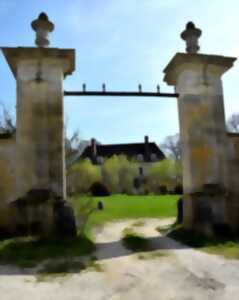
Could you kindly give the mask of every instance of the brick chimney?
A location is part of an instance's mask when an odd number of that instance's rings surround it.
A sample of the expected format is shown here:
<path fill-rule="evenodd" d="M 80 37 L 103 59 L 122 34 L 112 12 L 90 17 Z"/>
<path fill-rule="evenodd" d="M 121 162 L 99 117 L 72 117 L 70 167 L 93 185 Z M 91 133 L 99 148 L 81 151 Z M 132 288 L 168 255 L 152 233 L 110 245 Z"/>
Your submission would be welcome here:
<path fill-rule="evenodd" d="M 91 141 L 91 154 L 92 162 L 95 164 L 97 161 L 97 146 L 95 138 L 92 138 Z"/>
<path fill-rule="evenodd" d="M 149 142 L 149 138 L 147 135 L 144 137 L 144 141 L 145 155 L 145 161 L 150 161 L 150 151 Z"/>

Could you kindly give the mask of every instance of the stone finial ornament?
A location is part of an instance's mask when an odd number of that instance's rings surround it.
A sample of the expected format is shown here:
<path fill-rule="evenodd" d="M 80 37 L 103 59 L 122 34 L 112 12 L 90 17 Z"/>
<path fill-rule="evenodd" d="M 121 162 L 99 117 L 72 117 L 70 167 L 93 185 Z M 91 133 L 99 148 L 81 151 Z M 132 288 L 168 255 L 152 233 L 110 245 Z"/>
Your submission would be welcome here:
<path fill-rule="evenodd" d="M 200 48 L 198 44 L 198 40 L 202 33 L 202 32 L 200 29 L 196 28 L 193 22 L 189 22 L 186 24 L 186 28 L 181 34 L 181 38 L 186 41 L 186 49 L 187 53 L 189 53 L 194 54 L 198 52 Z"/>
<path fill-rule="evenodd" d="M 50 43 L 48 39 L 48 34 L 54 30 L 54 24 L 51 22 L 50 22 L 46 13 L 42 12 L 38 17 L 38 19 L 34 20 L 31 24 L 32 28 L 36 33 L 36 38 L 35 42 L 38 47 L 48 47 L 48 46 Z"/>

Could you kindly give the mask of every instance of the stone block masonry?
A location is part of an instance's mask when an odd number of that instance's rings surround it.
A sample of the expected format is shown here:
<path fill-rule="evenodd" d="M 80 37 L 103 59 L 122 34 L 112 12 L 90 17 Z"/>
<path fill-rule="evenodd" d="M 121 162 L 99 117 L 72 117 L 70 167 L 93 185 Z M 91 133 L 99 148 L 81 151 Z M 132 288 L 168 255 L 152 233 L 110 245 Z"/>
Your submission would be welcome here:
<path fill-rule="evenodd" d="M 36 42 L 39 47 L 2 48 L 3 53 L 16 80 L 17 90 L 17 123 L 15 153 L 15 186 L 12 190 L 12 195 L 7 198 L 23 203 L 27 206 L 29 195 L 29 191 L 33 195 L 37 195 L 39 191 L 47 191 L 62 203 L 62 209 L 66 207 L 63 203 L 67 198 L 66 191 L 65 157 L 64 128 L 63 81 L 65 77 L 73 72 L 75 68 L 75 53 L 74 49 L 69 49 L 47 48 L 49 43 L 47 30 L 52 31 L 54 27 L 43 12 L 33 23 L 33 28 L 37 34 Z M 50 201 L 44 206 L 49 206 Z M 26 201 L 19 200 L 24 198 Z M 47 215 L 51 216 L 52 212 Z"/>
<path fill-rule="evenodd" d="M 191 230 L 196 229 L 207 234 L 214 234 L 213 228 L 231 225 L 226 208 L 231 199 L 227 197 L 229 191 L 228 180 L 227 180 L 230 167 L 228 163 L 228 146 L 229 140 L 226 131 L 223 94 L 223 90 L 221 76 L 232 67 L 237 58 L 202 54 L 197 53 L 199 49 L 197 39 L 200 35 L 194 24 L 189 23 L 182 35 L 184 39 L 188 38 L 187 45 L 188 53 L 177 53 L 170 62 L 164 71 L 165 75 L 164 80 L 168 85 L 173 85 L 179 95 L 178 102 L 178 106 L 180 133 L 182 148 L 183 181 L 184 193 L 184 218 L 183 222 L 185 227 Z M 208 187 L 213 187 L 213 192 L 208 192 Z M 239 219 L 237 223 L 238 230 L 239 228 Z M 194 46 L 189 44 L 195 42 Z"/>

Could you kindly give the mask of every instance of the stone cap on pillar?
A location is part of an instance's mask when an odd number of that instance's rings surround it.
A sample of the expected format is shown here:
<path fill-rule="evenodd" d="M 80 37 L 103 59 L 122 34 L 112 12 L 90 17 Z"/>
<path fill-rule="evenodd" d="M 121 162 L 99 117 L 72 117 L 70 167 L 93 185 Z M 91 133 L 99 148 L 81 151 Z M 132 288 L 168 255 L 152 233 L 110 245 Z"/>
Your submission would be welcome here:
<path fill-rule="evenodd" d="M 72 74 L 75 69 L 75 50 L 73 49 L 46 48 L 24 47 L 11 48 L 9 47 L 2 47 L 1 49 L 6 59 L 15 78 L 17 77 L 17 66 L 20 61 L 31 61 L 35 60 L 38 63 L 47 62 L 47 60 L 56 60 L 61 62 L 62 68 L 64 76 Z"/>
<path fill-rule="evenodd" d="M 48 39 L 48 33 L 53 31 L 54 29 L 54 25 L 51 21 L 50 22 L 46 13 L 42 12 L 38 17 L 38 19 L 34 20 L 31 24 L 32 28 L 36 33 L 36 38 L 35 42 L 38 47 L 48 47 L 48 46 L 50 43 Z"/>
<path fill-rule="evenodd" d="M 199 70 L 210 71 L 216 73 L 220 76 L 232 67 L 237 58 L 233 57 L 229 57 L 214 55 L 199 54 L 181 53 L 177 53 L 172 59 L 169 63 L 164 70 L 165 75 L 163 80 L 169 85 L 175 86 L 177 83 L 178 74 L 186 69 L 193 69 L 197 68 Z"/>

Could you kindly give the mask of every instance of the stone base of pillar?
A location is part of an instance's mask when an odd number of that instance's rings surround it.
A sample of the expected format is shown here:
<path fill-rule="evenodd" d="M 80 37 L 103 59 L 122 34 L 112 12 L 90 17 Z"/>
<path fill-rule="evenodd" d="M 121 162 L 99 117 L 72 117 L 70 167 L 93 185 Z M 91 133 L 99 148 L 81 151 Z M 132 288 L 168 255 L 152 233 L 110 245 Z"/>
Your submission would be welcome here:
<path fill-rule="evenodd" d="M 226 213 L 228 221 L 228 223 L 230 226 L 234 234 L 238 235 L 239 237 L 239 192 L 237 191 L 232 192 L 228 193 L 226 207 Z"/>
<path fill-rule="evenodd" d="M 42 190 L 41 189 L 28 191 L 27 195 L 16 200 L 10 204 L 14 222 L 9 226 L 8 230 L 9 236 L 24 236 L 29 235 L 34 236 L 45 237 L 56 236 L 62 238 L 71 238 L 76 236 L 77 232 L 75 219 L 73 210 L 67 202 L 54 195 L 53 193 L 47 190 Z"/>
<path fill-rule="evenodd" d="M 205 235 L 210 237 L 213 236 L 226 236 L 234 234 L 225 214 L 226 209 L 227 197 L 226 193 L 223 188 L 216 184 L 211 184 L 204 186 L 201 192 L 196 192 L 189 195 L 185 195 L 184 199 L 183 210 L 183 224 L 186 230 L 194 231 Z"/>
<path fill-rule="evenodd" d="M 75 237 L 77 234 L 75 218 L 73 209 L 72 208 L 69 203 L 65 201 L 60 199 L 61 200 L 56 201 L 54 206 L 55 226 L 55 232 L 56 236 L 61 237 Z"/>

